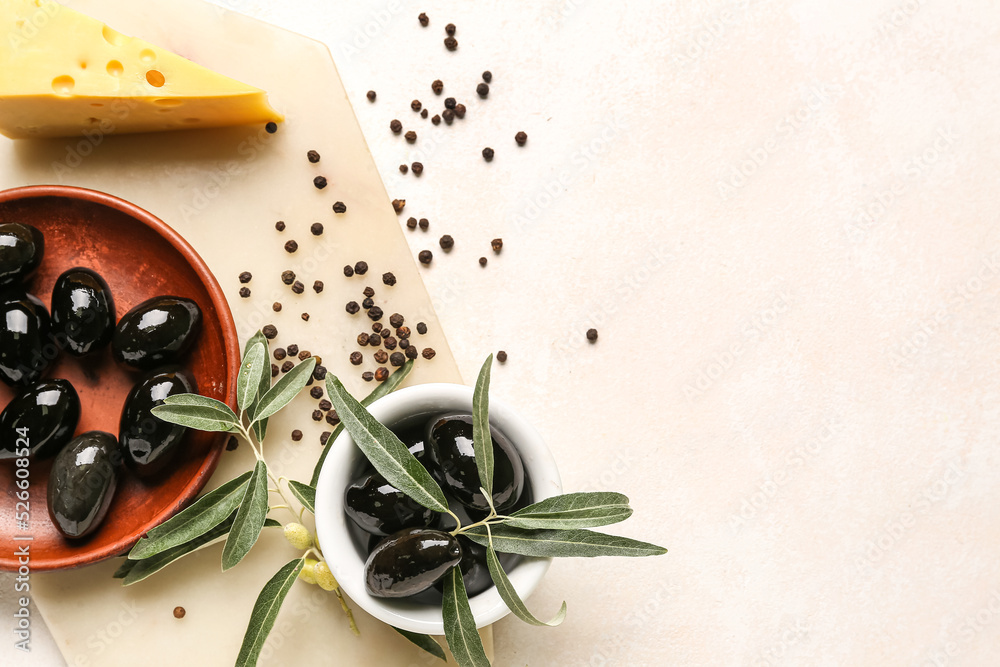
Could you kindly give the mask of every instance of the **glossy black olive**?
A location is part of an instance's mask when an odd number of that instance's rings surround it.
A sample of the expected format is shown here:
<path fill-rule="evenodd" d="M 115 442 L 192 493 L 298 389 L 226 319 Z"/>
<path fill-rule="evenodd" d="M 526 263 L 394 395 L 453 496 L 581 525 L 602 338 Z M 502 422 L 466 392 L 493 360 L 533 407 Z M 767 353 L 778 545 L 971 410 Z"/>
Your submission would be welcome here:
<path fill-rule="evenodd" d="M 468 508 L 482 512 L 489 511 L 489 504 L 480 489 L 481 484 L 474 455 L 471 415 L 449 414 L 432 419 L 428 425 L 428 458 L 431 463 L 428 469 L 453 497 Z M 491 428 L 494 458 L 493 501 L 499 513 L 513 506 L 520 498 L 524 485 L 524 471 L 521 458 L 511 443 L 496 428 Z"/>
<path fill-rule="evenodd" d="M 202 317 L 201 310 L 194 301 L 182 297 L 163 296 L 150 299 L 136 306 L 123 316 L 114 333 L 112 343 L 115 357 L 118 361 L 137 368 L 148 369 L 178 360 L 193 344 L 199 331 Z"/>
<path fill-rule="evenodd" d="M 394 598 L 408 597 L 430 588 L 452 567 L 460 562 L 463 550 L 456 538 L 444 532 L 422 529 L 405 529 L 382 540 L 368 557 L 365 568 L 367 590 L 373 597 Z"/>
<path fill-rule="evenodd" d="M 76 356 L 83 356 L 110 343 L 116 320 L 115 304 L 108 285 L 100 275 L 90 269 L 77 267 L 64 272 L 56 281 L 52 295 L 51 312 L 53 333 L 62 348 Z"/>
<path fill-rule="evenodd" d="M 428 526 L 435 518 L 435 512 L 421 505 L 387 482 L 383 476 L 374 472 L 353 481 L 347 488 L 345 494 L 345 511 L 349 517 L 363 529 L 374 535 L 387 536 L 405 528 Z"/>
<path fill-rule="evenodd" d="M 68 380 L 55 379 L 39 382 L 11 400 L 0 414 L 0 460 L 14 458 L 18 449 L 17 442 L 21 440 L 21 447 L 28 447 L 29 456 L 41 459 L 56 455 L 71 439 L 80 417 L 81 405 L 77 393 Z"/>
<path fill-rule="evenodd" d="M 463 553 L 459 566 L 463 576 L 463 581 L 469 597 L 475 596 L 491 587 L 493 583 L 487 564 L 487 548 L 472 541 L 463 536 L 458 537 Z M 433 585 L 438 590 L 443 591 L 443 581 L 439 581 Z"/>
<path fill-rule="evenodd" d="M 194 392 L 193 384 L 183 373 L 174 368 L 155 372 L 136 384 L 127 397 L 121 414 L 119 428 L 119 444 L 125 464 L 140 476 L 147 477 L 161 472 L 174 458 L 178 452 L 187 428 L 161 420 L 151 413 L 152 408 L 162 404 L 168 396 Z"/>
<path fill-rule="evenodd" d="M 47 498 L 50 517 L 61 533 L 68 538 L 77 538 L 85 536 L 96 530 L 106 515 L 117 487 L 119 454 L 115 437 L 107 432 L 89 431 L 72 440 L 55 458 L 50 474 Z"/>
<path fill-rule="evenodd" d="M 30 275 L 41 263 L 44 253 L 44 239 L 42 233 L 32 226 L 20 223 L 2 223 L 0 227 L 0 287 L 18 284 Z"/>
<path fill-rule="evenodd" d="M 33 384 L 38 381 L 58 354 L 58 348 L 50 340 L 50 319 L 48 311 L 39 299 L 17 288 L 10 288 L 0 293 L 0 380 L 11 386 L 24 386 Z"/>

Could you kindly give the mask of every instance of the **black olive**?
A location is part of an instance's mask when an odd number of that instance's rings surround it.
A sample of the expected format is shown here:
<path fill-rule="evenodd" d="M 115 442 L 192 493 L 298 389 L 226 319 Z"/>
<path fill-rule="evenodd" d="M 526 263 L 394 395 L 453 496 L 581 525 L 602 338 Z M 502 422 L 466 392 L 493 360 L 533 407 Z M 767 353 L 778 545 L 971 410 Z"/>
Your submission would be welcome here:
<path fill-rule="evenodd" d="M 470 509 L 485 512 L 489 511 L 489 502 L 480 490 L 481 484 L 474 455 L 472 427 L 472 416 L 463 414 L 449 414 L 434 418 L 428 424 L 428 458 L 431 464 L 428 468 L 432 474 L 458 501 Z M 496 428 L 491 428 L 494 460 L 493 501 L 498 512 L 510 509 L 520 498 L 524 485 L 524 471 L 521 458 L 511 443 Z"/>
<path fill-rule="evenodd" d="M 51 309 L 53 333 L 62 348 L 76 356 L 82 356 L 92 351 L 105 347 L 111 340 L 116 320 L 115 304 L 106 281 L 97 273 L 87 268 L 77 267 L 64 272 L 57 280 L 53 289 Z"/>
<path fill-rule="evenodd" d="M 357 479 L 348 486 L 345 493 L 345 511 L 350 518 L 366 531 L 374 535 L 387 536 L 405 528 L 428 526 L 435 518 L 435 512 L 421 505 L 387 482 L 383 476 L 375 472 Z"/>
<path fill-rule="evenodd" d="M 40 231 L 29 225 L 18 223 L 2 223 L 0 227 L 0 287 L 18 284 L 30 275 L 41 263 L 44 253 L 44 238 Z"/>
<path fill-rule="evenodd" d="M 120 362 L 137 368 L 148 369 L 176 361 L 192 346 L 199 331 L 202 317 L 201 311 L 195 302 L 186 298 L 170 296 L 153 297 L 136 306 L 123 316 L 114 333 L 112 341 L 115 358 Z"/>
<path fill-rule="evenodd" d="M 50 327 L 49 313 L 40 300 L 18 288 L 10 288 L 0 293 L 0 380 L 11 386 L 30 385 L 38 381 L 58 354 L 58 348 L 49 341 Z"/>
<path fill-rule="evenodd" d="M 183 373 L 175 369 L 167 369 L 155 372 L 136 384 L 127 397 L 121 415 L 119 429 L 119 444 L 125 464 L 139 475 L 145 477 L 159 473 L 171 462 L 178 452 L 187 428 L 182 426 L 163 421 L 151 413 L 152 408 L 162 404 L 165 398 L 172 395 L 194 392 L 193 384 Z"/>
<path fill-rule="evenodd" d="M 452 567 L 461 561 L 462 549 L 456 537 L 443 532 L 412 527 L 396 533 L 381 541 L 368 558 L 365 566 L 366 586 L 369 593 L 375 597 L 388 598 L 408 597 L 430 588 Z"/>
<path fill-rule="evenodd" d="M 115 437 L 107 432 L 91 431 L 76 437 L 56 456 L 50 474 L 47 496 L 50 517 L 60 532 L 68 538 L 77 538 L 85 536 L 97 529 L 107 513 L 117 485 L 119 456 Z"/>
<path fill-rule="evenodd" d="M 10 401 L 0 415 L 0 460 L 14 458 L 20 441 L 22 447 L 28 447 L 29 456 L 41 459 L 56 455 L 72 437 L 80 417 L 81 405 L 77 393 L 68 380 L 54 379 L 37 383 Z"/>
<path fill-rule="evenodd" d="M 463 553 L 459 566 L 463 576 L 463 581 L 469 597 L 475 596 L 494 585 L 487 565 L 487 548 L 476 543 L 463 536 L 458 537 Z M 434 584 L 435 588 L 443 592 L 443 580 Z"/>

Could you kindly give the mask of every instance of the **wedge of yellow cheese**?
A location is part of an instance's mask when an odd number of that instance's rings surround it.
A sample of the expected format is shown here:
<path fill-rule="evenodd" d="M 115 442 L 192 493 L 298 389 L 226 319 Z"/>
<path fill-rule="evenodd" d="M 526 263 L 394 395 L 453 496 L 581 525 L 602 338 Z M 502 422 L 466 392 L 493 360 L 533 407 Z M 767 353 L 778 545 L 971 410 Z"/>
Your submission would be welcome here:
<path fill-rule="evenodd" d="M 94 19 L 48 0 L 0 0 L 0 81 L 0 133 L 12 138 L 75 136 L 90 130 L 106 134 L 160 131 L 264 123 L 284 119 L 269 106 L 265 92 L 215 72 L 140 39 L 123 35 Z"/>

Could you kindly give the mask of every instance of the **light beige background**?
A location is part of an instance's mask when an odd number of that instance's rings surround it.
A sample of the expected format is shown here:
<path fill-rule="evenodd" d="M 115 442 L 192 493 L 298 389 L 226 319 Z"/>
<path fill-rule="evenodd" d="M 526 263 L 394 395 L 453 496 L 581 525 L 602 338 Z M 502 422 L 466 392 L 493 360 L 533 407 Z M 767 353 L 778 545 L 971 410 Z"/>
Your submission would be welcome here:
<path fill-rule="evenodd" d="M 560 0 L 526 3 L 218 2 L 329 43 L 391 195 L 431 220 L 431 232 L 408 234 L 414 253 L 449 232 L 457 248 L 423 273 L 465 378 L 471 377 L 487 352 L 505 348 L 511 360 L 493 375 L 497 392 L 525 411 L 551 443 L 568 490 L 616 489 L 630 494 L 637 513 L 620 531 L 667 545 L 672 553 L 656 560 L 558 561 L 530 606 L 544 616 L 566 598 L 570 616 L 560 629 L 536 629 L 510 619 L 496 626 L 497 665 L 991 665 L 1000 661 L 1000 585 L 998 500 L 1000 230 L 997 221 L 1000 7 L 990 1 L 878 0 L 691 2 Z M 415 124 L 408 100 L 435 101 L 428 84 L 437 77 L 471 108 L 467 119 L 451 127 L 416 126 L 422 140 L 411 148 L 386 130 L 392 117 Z M 482 271 L 476 263 L 494 236 L 504 236 L 505 250 Z M 495 72 L 490 99 L 482 103 L 472 93 L 480 70 Z M 460 51 L 450 55 L 440 46 L 445 22 L 457 23 Z M 427 167 L 421 180 L 398 175 L 396 165 L 420 157 Z M 602 332 L 595 347 L 581 339 L 590 325 Z M 498 150 L 492 165 L 478 157 L 485 144 Z M 530 145 L 518 150 L 511 137 L 523 128 Z M 414 21 L 419 10 L 432 16 L 427 31 Z M 40 637 L 34 664 L 49 664 Z M 369 87 L 380 93 L 375 106 L 363 98 Z"/>

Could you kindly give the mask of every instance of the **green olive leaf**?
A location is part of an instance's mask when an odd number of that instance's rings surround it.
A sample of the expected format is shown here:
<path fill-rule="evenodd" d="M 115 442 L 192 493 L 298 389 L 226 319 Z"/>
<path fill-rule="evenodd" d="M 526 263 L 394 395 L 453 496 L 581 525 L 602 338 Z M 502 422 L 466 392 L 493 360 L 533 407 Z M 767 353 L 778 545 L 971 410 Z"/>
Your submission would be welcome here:
<path fill-rule="evenodd" d="M 588 493 L 574 493 L 555 496 L 518 510 L 503 521 L 503 525 L 513 527 L 530 529 L 557 528 L 564 529 L 596 527 L 624 521 L 632 515 L 632 510 L 628 505 L 628 498 L 622 494 L 609 492 L 592 492 Z"/>
<path fill-rule="evenodd" d="M 301 483 L 293 480 L 289 480 L 288 484 L 291 492 L 303 505 L 306 509 L 315 514 L 315 503 L 316 489 L 312 486 Z"/>
<path fill-rule="evenodd" d="M 247 484 L 245 493 L 239 506 L 222 554 L 222 565 L 223 571 L 230 569 L 242 560 L 256 542 L 263 527 L 269 509 L 268 502 L 268 485 L 266 465 L 263 461 L 258 460 Z"/>
<path fill-rule="evenodd" d="M 413 360 L 408 360 L 403 366 L 394 371 L 386 381 L 380 384 L 367 396 L 360 401 L 362 406 L 367 407 L 377 400 L 397 389 L 413 368 Z M 333 443 L 343 430 L 343 425 L 338 425 L 332 433 L 325 444 L 323 450 L 315 467 L 310 483 L 314 488 L 317 484 L 322 467 Z"/>
<path fill-rule="evenodd" d="M 514 614 L 523 621 L 532 625 L 554 627 L 560 625 L 565 618 L 567 610 L 566 601 L 563 602 L 561 608 L 554 618 L 548 622 L 541 621 L 531 614 L 515 589 L 504 571 L 495 551 L 492 546 L 487 546 L 487 563 L 491 577 L 503 601 Z"/>
<path fill-rule="evenodd" d="M 236 667 L 252 667 L 256 664 L 267 637 L 273 627 L 282 604 L 304 564 L 304 559 L 300 558 L 288 562 L 267 582 L 256 599 L 236 662 Z"/>
<path fill-rule="evenodd" d="M 253 417 L 254 423 L 273 415 L 286 406 L 307 384 L 312 374 L 316 364 L 316 358 L 310 357 L 294 367 L 269 389 L 260 400 Z"/>
<path fill-rule="evenodd" d="M 247 415 L 253 415 L 260 400 L 267 392 L 271 386 L 270 364 L 268 360 L 268 341 L 260 330 L 248 340 L 244 350 L 244 359 L 254 345 L 259 344 L 264 345 L 265 351 L 263 370 L 259 377 L 259 383 L 256 396 L 244 410 Z M 266 436 L 267 419 L 252 423 L 251 427 L 260 443 Z"/>
<path fill-rule="evenodd" d="M 229 405 L 219 400 L 193 393 L 184 393 L 167 397 L 163 404 L 175 406 L 189 406 L 200 407 L 214 410 L 220 413 L 220 419 L 229 419 L 233 421 L 238 421 L 238 418 Z"/>
<path fill-rule="evenodd" d="M 143 580 L 182 557 L 215 543 L 224 537 L 229 533 L 235 516 L 235 511 L 228 518 L 207 532 L 189 541 L 145 559 L 136 561 L 127 560 L 126 564 L 133 563 L 123 575 L 123 585 L 128 586 Z M 126 568 L 123 564 L 119 572 Z"/>
<path fill-rule="evenodd" d="M 490 663 L 485 653 L 469 603 L 466 588 L 459 568 L 455 565 L 444 576 L 442 615 L 446 639 L 452 653 L 460 667 L 490 667 Z"/>
<path fill-rule="evenodd" d="M 491 525 L 493 545 L 497 551 L 537 557 L 589 557 L 608 556 L 639 557 L 661 555 L 668 551 L 664 548 L 644 542 L 582 529 L 558 530 L 559 529 L 531 530 L 510 527 L 504 524 Z M 463 533 L 466 537 L 483 546 L 489 546 L 489 539 L 485 527 L 480 526 Z"/>
<path fill-rule="evenodd" d="M 482 367 L 475 386 L 473 398 L 473 437 L 474 455 L 481 483 L 486 492 L 486 496 L 492 496 L 493 488 L 494 464 L 494 457 L 493 446 L 489 421 L 489 388 L 493 355 L 490 354 Z"/>
<path fill-rule="evenodd" d="M 427 635 L 407 631 L 399 628 L 393 627 L 395 631 L 404 637 L 409 641 L 423 650 L 446 662 L 447 658 L 443 648 L 431 637 Z"/>
<path fill-rule="evenodd" d="M 185 405 L 166 402 L 152 408 L 151 413 L 163 421 L 176 424 L 201 431 L 220 432 L 232 432 L 238 430 L 236 418 L 234 414 L 230 417 L 223 412 L 214 408 L 197 405 Z M 178 396 L 173 396 L 166 399 L 175 398 Z"/>
<path fill-rule="evenodd" d="M 244 411 L 250 407 L 257 397 L 260 386 L 260 378 L 263 373 L 267 355 L 267 349 L 266 345 L 257 342 L 250 349 L 244 357 L 237 378 L 237 406 Z"/>
<path fill-rule="evenodd" d="M 392 431 L 377 421 L 359 402 L 354 399 L 339 380 L 331 374 L 327 376 L 327 392 L 345 428 L 351 435 L 354 441 L 380 474 L 392 485 L 423 506 L 442 513 L 448 511 L 447 501 L 440 487 L 427 470 L 413 455 Z"/>
<path fill-rule="evenodd" d="M 129 554 L 130 560 L 139 560 L 151 557 L 203 535 L 226 520 L 238 507 L 244 495 L 251 473 L 247 472 L 204 495 L 188 507 L 171 518 L 152 529 L 133 547 Z"/>

